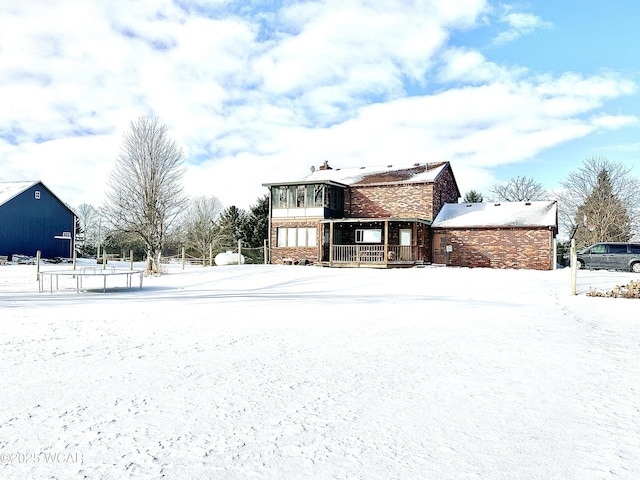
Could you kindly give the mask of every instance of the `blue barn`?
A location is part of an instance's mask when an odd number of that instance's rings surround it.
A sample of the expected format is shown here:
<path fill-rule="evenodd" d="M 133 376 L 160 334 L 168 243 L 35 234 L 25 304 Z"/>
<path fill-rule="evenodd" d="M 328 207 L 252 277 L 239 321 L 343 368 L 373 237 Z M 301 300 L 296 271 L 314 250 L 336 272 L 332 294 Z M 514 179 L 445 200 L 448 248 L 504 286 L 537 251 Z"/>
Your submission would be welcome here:
<path fill-rule="evenodd" d="M 70 258 L 74 248 L 76 214 L 40 181 L 32 182 L 0 182 L 0 256 L 9 256 L 16 254 L 35 256 L 39 249 L 43 258 L 53 258 L 57 257 Z"/>

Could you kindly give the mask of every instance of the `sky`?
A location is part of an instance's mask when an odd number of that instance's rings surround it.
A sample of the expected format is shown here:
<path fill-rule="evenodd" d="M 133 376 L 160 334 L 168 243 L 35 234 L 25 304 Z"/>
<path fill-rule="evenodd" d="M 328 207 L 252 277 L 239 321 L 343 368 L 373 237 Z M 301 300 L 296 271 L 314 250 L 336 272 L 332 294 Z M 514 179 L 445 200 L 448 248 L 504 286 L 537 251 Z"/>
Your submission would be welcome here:
<path fill-rule="evenodd" d="M 217 196 L 224 205 L 247 209 L 267 192 L 262 183 L 299 180 L 326 160 L 335 168 L 450 161 L 462 193 L 474 189 L 488 195 L 492 184 L 527 175 L 551 190 L 586 159 L 598 155 L 634 168 L 640 155 L 640 66 L 638 60 L 640 1 L 573 0 L 506 3 L 487 0 L 321 0 L 317 1 L 255 0 L 191 0 L 58 2 L 43 0 L 0 3 L 0 181 L 41 180 L 72 208 L 86 202 L 99 207 L 104 201 L 107 181 L 130 123 L 140 116 L 158 117 L 184 153 L 186 169 L 184 184 L 188 196 Z"/>

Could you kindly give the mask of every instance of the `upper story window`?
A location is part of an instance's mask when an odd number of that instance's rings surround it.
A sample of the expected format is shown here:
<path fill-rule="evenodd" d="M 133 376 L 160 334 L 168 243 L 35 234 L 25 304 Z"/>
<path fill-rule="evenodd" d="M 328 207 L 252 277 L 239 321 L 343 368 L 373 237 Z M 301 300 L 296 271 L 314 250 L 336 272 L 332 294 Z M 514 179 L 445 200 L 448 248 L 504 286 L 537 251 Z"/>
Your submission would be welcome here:
<path fill-rule="evenodd" d="M 319 184 L 314 185 L 294 185 L 272 186 L 272 209 L 316 208 L 329 208 L 335 210 L 343 210 L 344 196 L 342 189 L 338 187 Z"/>
<path fill-rule="evenodd" d="M 34 193 L 34 197 L 39 200 L 41 197 L 41 192 L 37 190 Z"/>

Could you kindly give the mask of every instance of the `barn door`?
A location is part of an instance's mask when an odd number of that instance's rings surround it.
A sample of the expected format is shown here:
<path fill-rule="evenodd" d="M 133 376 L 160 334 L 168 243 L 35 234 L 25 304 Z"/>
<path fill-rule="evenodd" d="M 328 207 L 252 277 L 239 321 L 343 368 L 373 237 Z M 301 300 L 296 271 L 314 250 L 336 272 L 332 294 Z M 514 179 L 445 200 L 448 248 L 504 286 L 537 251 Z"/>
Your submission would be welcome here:
<path fill-rule="evenodd" d="M 447 242 L 446 235 L 442 233 L 435 233 L 433 236 L 433 258 L 432 262 L 435 264 L 446 264 L 446 244 Z"/>

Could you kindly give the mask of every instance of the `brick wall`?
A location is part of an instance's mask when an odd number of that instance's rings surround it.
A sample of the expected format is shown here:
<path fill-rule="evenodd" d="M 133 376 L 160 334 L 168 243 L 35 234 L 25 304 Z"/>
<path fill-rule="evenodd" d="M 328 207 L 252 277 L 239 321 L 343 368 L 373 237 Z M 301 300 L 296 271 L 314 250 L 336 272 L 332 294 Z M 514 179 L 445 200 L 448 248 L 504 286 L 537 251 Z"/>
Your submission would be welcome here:
<path fill-rule="evenodd" d="M 383 218 L 394 217 L 419 218 L 433 221 L 445 203 L 457 203 L 459 194 L 453 174 L 450 167 L 442 172 L 434 183 L 421 184 L 415 183 L 388 185 L 352 185 L 345 199 L 345 215 L 354 218 Z"/>
<path fill-rule="evenodd" d="M 432 205 L 433 195 L 433 184 L 402 184 L 396 185 L 352 186 L 350 193 L 345 200 L 345 215 L 354 218 L 364 218 L 415 217 L 432 220 L 433 209 Z"/>
<path fill-rule="evenodd" d="M 277 247 L 277 227 L 297 228 L 302 227 L 317 227 L 316 244 L 320 246 L 320 225 L 317 218 L 308 219 L 306 218 L 296 220 L 272 219 L 271 223 L 270 242 L 271 247 L 270 254 L 271 259 L 269 263 L 276 264 L 282 264 L 284 258 L 291 258 L 297 261 L 301 259 L 305 259 L 314 262 L 318 261 L 318 247 Z"/>
<path fill-rule="evenodd" d="M 488 228 L 486 229 L 433 229 L 433 234 L 446 234 L 446 243 L 453 246 L 453 250 L 449 255 L 449 264 L 454 266 L 504 268 L 546 270 L 553 269 L 553 232 L 545 228 Z"/>
<path fill-rule="evenodd" d="M 436 180 L 433 188 L 434 194 L 432 210 L 432 217 L 429 219 L 434 219 L 443 207 L 445 203 L 458 203 L 459 193 L 451 168 L 449 167 L 444 170 Z"/>

